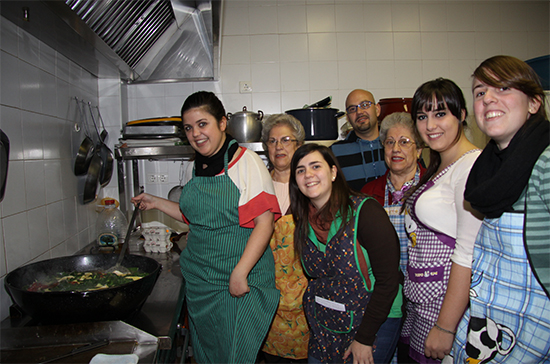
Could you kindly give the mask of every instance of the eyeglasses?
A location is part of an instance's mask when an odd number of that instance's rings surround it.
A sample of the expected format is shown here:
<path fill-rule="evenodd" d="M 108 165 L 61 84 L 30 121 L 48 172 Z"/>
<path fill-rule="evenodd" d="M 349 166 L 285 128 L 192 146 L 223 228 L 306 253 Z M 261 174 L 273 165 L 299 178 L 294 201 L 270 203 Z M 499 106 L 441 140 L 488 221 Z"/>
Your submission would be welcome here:
<path fill-rule="evenodd" d="M 365 110 L 369 109 L 373 102 L 369 101 L 364 101 L 357 105 L 353 105 L 349 106 L 346 108 L 346 112 L 349 114 L 353 114 L 353 113 L 357 112 L 358 108 Z"/>
<path fill-rule="evenodd" d="M 410 140 L 409 138 L 400 138 L 397 143 L 401 149 L 411 147 L 415 142 Z M 393 149 L 396 143 L 395 139 L 388 139 L 384 141 L 384 147 L 389 149 Z"/>
<path fill-rule="evenodd" d="M 288 136 L 287 136 L 285 137 L 284 137 L 279 140 L 272 138 L 267 141 L 267 145 L 271 147 L 276 147 L 277 143 L 279 143 L 283 146 L 285 147 L 289 145 L 290 145 L 291 142 L 295 142 L 298 140 L 292 138 Z"/>

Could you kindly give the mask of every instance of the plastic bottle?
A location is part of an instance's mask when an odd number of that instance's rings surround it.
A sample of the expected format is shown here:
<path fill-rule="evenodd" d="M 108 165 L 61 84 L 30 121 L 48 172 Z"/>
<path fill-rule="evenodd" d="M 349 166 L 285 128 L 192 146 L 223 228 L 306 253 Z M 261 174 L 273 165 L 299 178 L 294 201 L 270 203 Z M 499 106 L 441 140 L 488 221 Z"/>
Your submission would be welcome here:
<path fill-rule="evenodd" d="M 122 212 L 116 207 L 114 199 L 109 199 L 105 201 L 105 209 L 99 214 L 96 225 L 97 241 L 100 246 L 116 246 L 123 243 L 128 226 L 128 221 Z"/>

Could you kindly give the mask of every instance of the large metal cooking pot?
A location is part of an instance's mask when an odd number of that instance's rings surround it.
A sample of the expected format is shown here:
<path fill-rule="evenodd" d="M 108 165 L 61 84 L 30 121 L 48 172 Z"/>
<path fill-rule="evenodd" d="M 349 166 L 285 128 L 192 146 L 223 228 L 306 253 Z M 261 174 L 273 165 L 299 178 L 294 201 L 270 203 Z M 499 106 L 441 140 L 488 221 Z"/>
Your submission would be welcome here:
<path fill-rule="evenodd" d="M 94 291 L 74 292 L 31 292 L 23 288 L 38 280 L 43 280 L 57 273 L 76 271 L 81 272 L 103 270 L 110 268 L 116 263 L 119 254 L 97 254 L 93 255 L 78 255 L 45 260 L 18 268 L 8 274 L 5 279 L 5 287 L 13 302 L 19 306 L 23 311 L 42 323 L 68 323 L 98 321 L 121 320 L 129 318 L 139 311 L 154 287 L 162 266 L 155 259 L 136 255 L 126 255 L 121 265 L 125 267 L 136 267 L 149 274 L 141 279 L 116 287 Z"/>
<path fill-rule="evenodd" d="M 228 120 L 227 132 L 240 143 L 258 142 L 261 138 L 263 112 L 260 110 L 256 113 L 247 110 L 245 105 L 241 111 L 233 114 L 228 112 L 227 116 Z"/>
<path fill-rule="evenodd" d="M 306 137 L 305 140 L 335 140 L 338 136 L 338 119 L 346 113 L 344 112 L 339 112 L 339 110 L 334 108 L 320 108 L 310 107 L 308 108 L 288 110 L 284 113 L 290 114 L 300 121 L 304 128 Z"/>

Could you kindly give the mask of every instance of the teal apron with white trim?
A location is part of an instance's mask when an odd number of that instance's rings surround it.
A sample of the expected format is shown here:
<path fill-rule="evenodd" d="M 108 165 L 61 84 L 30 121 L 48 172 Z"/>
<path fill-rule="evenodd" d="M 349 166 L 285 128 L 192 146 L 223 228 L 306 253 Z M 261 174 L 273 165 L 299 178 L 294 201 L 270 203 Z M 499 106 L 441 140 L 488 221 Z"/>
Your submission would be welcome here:
<path fill-rule="evenodd" d="M 472 277 L 470 292 L 470 308 L 460 322 L 454 346 L 454 363 L 550 363 L 550 301 L 532 272 L 523 242 L 524 222 L 524 212 L 507 213 L 496 219 L 485 219 L 477 237 L 473 256 Z"/>
<path fill-rule="evenodd" d="M 191 331 L 191 343 L 195 360 L 199 363 L 254 363 L 259 350 L 269 328 L 279 301 L 279 291 L 275 288 L 274 259 L 271 250 L 267 249 L 248 275 L 249 293 L 240 298 L 231 297 L 229 290 L 229 278 L 234 268 L 240 260 L 253 229 L 239 226 L 239 213 L 238 208 L 240 193 L 228 174 L 228 156 L 226 151 L 224 158 L 224 174 L 212 177 L 195 176 L 183 187 L 180 202 L 180 208 L 190 224 L 186 247 L 180 257 L 181 270 L 185 281 L 185 291 Z"/>

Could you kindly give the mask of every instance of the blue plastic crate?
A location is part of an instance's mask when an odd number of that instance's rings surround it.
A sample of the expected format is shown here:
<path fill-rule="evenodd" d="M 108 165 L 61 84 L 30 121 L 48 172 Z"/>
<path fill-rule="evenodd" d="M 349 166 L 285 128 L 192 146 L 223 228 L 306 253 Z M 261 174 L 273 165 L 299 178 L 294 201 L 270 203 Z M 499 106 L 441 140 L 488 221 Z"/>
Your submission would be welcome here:
<path fill-rule="evenodd" d="M 540 78 L 544 90 L 550 90 L 550 55 L 547 55 L 539 57 L 524 61 L 528 64 L 533 68 Z"/>

